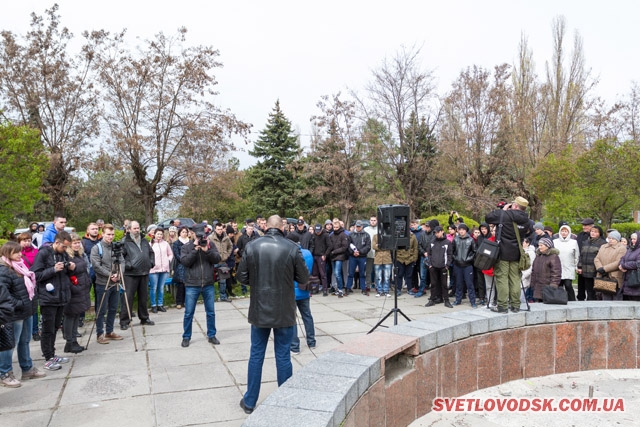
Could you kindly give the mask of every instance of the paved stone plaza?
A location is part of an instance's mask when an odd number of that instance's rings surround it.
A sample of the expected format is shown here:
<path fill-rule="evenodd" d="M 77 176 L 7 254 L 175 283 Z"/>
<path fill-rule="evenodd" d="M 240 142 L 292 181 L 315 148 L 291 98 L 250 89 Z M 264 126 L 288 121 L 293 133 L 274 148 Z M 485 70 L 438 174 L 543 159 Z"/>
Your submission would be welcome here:
<path fill-rule="evenodd" d="M 194 321 L 194 332 L 190 347 L 180 348 L 183 312 L 171 307 L 167 312 L 151 315 L 157 325 L 141 327 L 136 322 L 134 330 L 138 351 L 134 351 L 132 331 L 115 331 L 126 338 L 106 345 L 97 344 L 93 335 L 87 351 L 70 357 L 71 362 L 58 371 L 48 372 L 45 379 L 27 381 L 18 389 L 0 388 L 0 414 L 2 425 L 21 426 L 182 426 L 189 425 L 240 426 L 247 417 L 238 405 L 246 386 L 246 374 L 250 343 L 250 329 L 247 319 L 249 299 L 236 299 L 231 303 L 216 303 L 216 324 L 221 345 L 213 346 L 206 341 L 204 308 L 198 304 Z M 618 425 L 633 425 L 630 420 L 638 418 L 638 396 L 640 392 L 640 375 L 638 370 L 602 370 L 545 377 L 513 382 L 475 392 L 469 396 L 503 396 L 526 397 L 584 396 L 589 384 L 596 386 L 595 396 L 624 397 L 627 403 L 625 414 L 594 416 L 572 413 L 558 417 L 553 414 L 536 414 L 535 423 L 530 414 L 505 414 L 431 413 L 414 422 L 412 426 L 478 425 L 503 426 L 554 424 L 561 419 L 564 423 L 577 421 L 586 426 L 602 425 L 608 418 Z M 313 296 L 312 311 L 316 326 L 317 348 L 311 353 L 301 336 L 301 353 L 292 357 L 295 372 L 321 355 L 367 333 L 393 306 L 393 298 L 366 297 L 357 292 L 345 298 Z M 414 298 L 405 294 L 399 298 L 399 308 L 413 320 L 439 314 L 471 310 L 467 300 L 461 306 L 448 310 L 442 304 L 425 309 L 426 297 Z M 276 389 L 273 349 L 270 344 L 264 367 L 260 403 Z M 40 370 L 43 363 L 39 343 L 31 342 L 32 358 Z M 80 342 L 85 345 L 92 324 L 88 322 Z M 58 334 L 57 350 L 64 348 L 62 337 Z M 393 326 L 392 315 L 382 325 Z M 14 352 L 14 369 L 19 369 Z M 400 315 L 398 324 L 407 323 Z"/>
<path fill-rule="evenodd" d="M 36 427 L 49 426 L 172 426 L 195 425 L 240 426 L 246 417 L 238 404 L 246 388 L 247 365 L 250 346 L 250 326 L 247 321 L 249 299 L 239 298 L 230 303 L 216 302 L 216 324 L 221 345 L 213 346 L 206 341 L 204 308 L 199 303 L 194 320 L 194 330 L 190 348 L 180 348 L 182 330 L 183 310 L 172 309 L 150 316 L 157 325 L 141 327 L 136 321 L 134 330 L 138 351 L 134 351 L 131 330 L 120 331 L 116 322 L 116 332 L 126 338 L 106 345 L 97 344 L 93 335 L 88 350 L 75 356 L 62 353 L 64 342 L 59 332 L 56 347 L 58 354 L 70 357 L 71 362 L 58 371 L 48 372 L 45 379 L 27 381 L 18 389 L 0 388 L 0 413 L 3 425 Z M 301 354 L 292 356 L 294 372 L 320 355 L 333 349 L 355 337 L 365 335 L 393 306 L 393 299 L 362 295 L 358 290 L 346 298 L 313 296 L 311 308 L 316 328 L 317 347 L 312 353 L 301 338 Z M 445 312 L 470 309 L 468 304 L 447 310 L 442 304 L 428 309 L 424 307 L 427 297 L 415 298 L 405 294 L 399 298 L 399 308 L 412 319 Z M 277 386 L 272 344 L 267 349 L 260 399 L 261 403 Z M 31 342 L 31 353 L 35 366 L 42 370 L 43 362 L 39 342 Z M 78 342 L 85 345 L 92 323 L 83 327 L 84 335 Z M 20 370 L 14 351 L 14 368 L 19 379 Z M 383 324 L 393 326 L 392 315 Z M 400 315 L 398 323 L 407 322 Z"/>

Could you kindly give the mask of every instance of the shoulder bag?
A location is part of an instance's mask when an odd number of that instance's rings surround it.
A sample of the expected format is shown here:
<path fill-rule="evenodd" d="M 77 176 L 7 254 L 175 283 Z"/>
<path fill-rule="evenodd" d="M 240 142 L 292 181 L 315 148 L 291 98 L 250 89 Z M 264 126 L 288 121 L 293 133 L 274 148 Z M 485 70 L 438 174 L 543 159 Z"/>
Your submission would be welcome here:
<path fill-rule="evenodd" d="M 8 323 L 4 325 L 0 325 L 0 351 L 12 350 L 15 346 L 15 338 L 14 334 L 13 323 Z"/>
<path fill-rule="evenodd" d="M 625 282 L 624 286 L 630 288 L 636 288 L 640 287 L 640 270 L 636 268 L 636 269 L 632 270 L 628 270 L 625 274 Z"/>
<path fill-rule="evenodd" d="M 500 217 L 500 223 L 497 225 L 498 229 L 495 242 L 491 241 L 487 238 L 483 239 L 476 252 L 474 260 L 474 267 L 481 270 L 489 270 L 495 265 L 499 258 L 499 246 L 501 237 L 502 221 L 504 214 L 504 210 Z"/>

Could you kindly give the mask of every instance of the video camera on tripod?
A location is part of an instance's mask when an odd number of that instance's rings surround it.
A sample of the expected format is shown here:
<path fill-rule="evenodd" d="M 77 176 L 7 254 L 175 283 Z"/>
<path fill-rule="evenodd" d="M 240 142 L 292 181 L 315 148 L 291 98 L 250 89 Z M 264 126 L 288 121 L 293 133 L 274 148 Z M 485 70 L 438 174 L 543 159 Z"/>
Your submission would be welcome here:
<path fill-rule="evenodd" d="M 117 242 L 112 242 L 111 248 L 112 252 L 112 260 L 114 264 L 119 264 L 120 262 L 120 257 L 124 255 L 123 254 L 124 243 L 119 241 Z"/>

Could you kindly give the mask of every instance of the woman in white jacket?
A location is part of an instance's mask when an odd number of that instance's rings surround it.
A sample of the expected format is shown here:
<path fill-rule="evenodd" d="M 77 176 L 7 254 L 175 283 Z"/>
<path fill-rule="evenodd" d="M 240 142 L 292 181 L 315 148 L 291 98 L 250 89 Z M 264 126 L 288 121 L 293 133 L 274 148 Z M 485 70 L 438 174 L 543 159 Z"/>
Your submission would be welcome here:
<path fill-rule="evenodd" d="M 565 288 L 567 292 L 569 301 L 576 301 L 575 294 L 572 283 L 575 277 L 579 260 L 579 249 L 577 241 L 571 238 L 571 228 L 567 225 L 561 225 L 559 232 L 559 237 L 553 241 L 554 247 L 559 250 L 559 257 L 561 262 L 562 270 L 561 283 Z"/>
<path fill-rule="evenodd" d="M 521 293 L 520 299 L 522 304 L 526 304 L 526 300 L 529 299 L 531 303 L 533 300 L 533 292 L 530 287 L 531 275 L 533 263 L 536 257 L 535 247 L 531 245 L 531 242 L 529 238 L 525 238 L 522 242 L 523 248 L 526 255 L 528 255 L 531 261 L 530 267 L 526 270 L 522 271 L 522 282 L 524 290 Z"/>

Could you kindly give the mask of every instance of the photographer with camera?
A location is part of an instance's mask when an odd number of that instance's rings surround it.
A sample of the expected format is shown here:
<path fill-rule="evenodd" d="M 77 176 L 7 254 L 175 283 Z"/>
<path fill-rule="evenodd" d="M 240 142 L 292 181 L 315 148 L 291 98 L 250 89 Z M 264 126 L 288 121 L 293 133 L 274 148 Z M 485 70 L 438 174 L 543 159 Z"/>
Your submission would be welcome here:
<path fill-rule="evenodd" d="M 126 297 L 126 301 L 131 305 L 134 300 L 134 295 L 138 292 L 138 317 L 140 318 L 141 324 L 150 326 L 156 324 L 150 320 L 147 307 L 148 295 L 149 272 L 155 266 L 155 255 L 149 243 L 140 233 L 140 224 L 136 221 L 131 221 L 129 234 L 125 236 L 124 241 L 123 254 L 125 262 L 124 277 Z M 128 310 L 121 308 L 120 319 L 120 326 L 121 330 L 128 330 L 130 321 Z"/>
<path fill-rule="evenodd" d="M 55 236 L 52 244 L 48 246 L 43 246 L 39 251 L 31 268 L 36 277 L 42 322 L 42 328 L 41 349 L 46 361 L 44 366 L 45 370 L 57 370 L 61 369 L 60 363 L 69 363 L 69 358 L 55 356 L 55 344 L 56 334 L 62 323 L 63 309 L 70 299 L 71 276 L 76 268 L 75 263 L 71 262 L 66 250 L 71 244 L 71 236 L 65 231 L 59 231 Z"/>
<path fill-rule="evenodd" d="M 196 237 L 195 241 L 190 241 L 182 246 L 180 260 L 185 270 L 184 278 L 185 292 L 185 311 L 183 325 L 183 334 L 182 347 L 188 347 L 192 336 L 192 323 L 198 297 L 202 294 L 206 315 L 208 343 L 216 345 L 221 343 L 216 337 L 215 316 L 214 303 L 215 299 L 214 276 L 214 265 L 220 263 L 222 259 L 215 245 L 206 238 L 203 225 L 197 225 L 193 227 Z"/>
<path fill-rule="evenodd" d="M 95 324 L 97 331 L 97 343 L 102 344 L 109 344 L 109 340 L 123 340 L 122 336 L 113 332 L 119 297 L 119 289 L 118 282 L 120 278 L 120 266 L 125 264 L 122 252 L 123 243 L 113 241 L 115 234 L 115 227 L 111 224 L 104 224 L 102 240 L 92 247 L 90 258 L 91 263 L 96 274 L 95 297 L 95 309 L 97 314 Z M 106 315 L 106 335 L 105 332 L 105 313 Z"/>
<path fill-rule="evenodd" d="M 522 197 L 516 197 L 512 203 L 506 204 L 501 208 L 495 210 L 486 215 L 485 222 L 489 224 L 494 224 L 498 227 L 502 226 L 499 248 L 499 257 L 494 267 L 494 281 L 497 294 L 497 307 L 491 307 L 492 311 L 500 313 L 508 313 L 510 305 L 512 312 L 516 313 L 520 310 L 521 274 L 519 267 L 520 249 L 516 233 L 520 234 L 521 238 L 526 237 L 529 224 L 529 220 L 526 210 L 528 206 L 528 201 Z"/>

